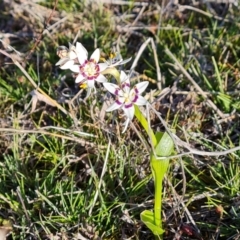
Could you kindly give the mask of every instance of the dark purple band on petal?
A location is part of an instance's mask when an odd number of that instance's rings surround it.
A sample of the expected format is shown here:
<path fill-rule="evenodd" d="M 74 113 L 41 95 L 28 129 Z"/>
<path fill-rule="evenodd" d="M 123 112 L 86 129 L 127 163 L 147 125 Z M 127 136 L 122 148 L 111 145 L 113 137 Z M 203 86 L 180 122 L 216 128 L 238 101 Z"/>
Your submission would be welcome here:
<path fill-rule="evenodd" d="M 139 92 L 139 90 L 135 87 L 134 86 L 134 90 L 137 95 Z"/>
<path fill-rule="evenodd" d="M 114 93 L 114 94 L 118 96 L 119 94 L 119 89 L 116 89 Z"/>
<path fill-rule="evenodd" d="M 88 76 L 89 81 L 90 80 L 94 80 L 98 78 L 97 77 L 99 76 L 99 73 L 95 73 L 94 75 Z"/>
<path fill-rule="evenodd" d="M 123 88 L 126 86 L 130 88 L 130 84 L 128 83 L 124 83 L 121 85 L 122 87 Z"/>
<path fill-rule="evenodd" d="M 95 63 L 97 62 L 93 59 L 90 59 L 89 62 Z"/>
<path fill-rule="evenodd" d="M 124 104 L 125 108 L 129 108 L 133 106 L 133 104 L 131 103 L 129 104 L 125 104 L 125 106 Z"/>
<path fill-rule="evenodd" d="M 81 72 L 82 76 L 84 76 L 85 78 L 89 77 L 84 73 L 86 72 Z"/>
<path fill-rule="evenodd" d="M 96 65 L 95 68 L 96 72 L 99 72 L 100 70 L 100 69 L 99 65 Z"/>
<path fill-rule="evenodd" d="M 119 101 L 119 99 L 116 99 L 115 101 L 118 105 L 122 105 L 122 102 Z"/>
<path fill-rule="evenodd" d="M 135 95 L 133 100 L 131 101 L 135 103 L 137 101 L 138 97 L 138 95 Z"/>
<path fill-rule="evenodd" d="M 95 80 L 97 78 L 94 76 L 88 76 L 87 79 L 90 80 Z"/>

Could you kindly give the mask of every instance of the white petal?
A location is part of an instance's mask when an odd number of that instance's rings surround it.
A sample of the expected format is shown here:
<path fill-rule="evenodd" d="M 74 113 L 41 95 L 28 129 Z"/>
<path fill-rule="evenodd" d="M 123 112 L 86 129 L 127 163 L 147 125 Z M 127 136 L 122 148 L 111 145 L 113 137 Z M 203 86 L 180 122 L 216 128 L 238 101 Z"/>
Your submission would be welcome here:
<path fill-rule="evenodd" d="M 131 120 L 133 119 L 134 115 L 134 106 L 132 105 L 133 106 L 126 108 L 127 107 L 123 107 L 123 110 L 126 116 Z"/>
<path fill-rule="evenodd" d="M 79 52 L 83 51 L 84 50 L 86 55 L 88 55 L 88 52 L 84 46 L 79 42 L 77 42 L 76 45 L 76 51 Z"/>
<path fill-rule="evenodd" d="M 72 60 L 70 60 L 68 61 L 61 66 L 60 68 L 63 69 L 72 69 L 70 68 L 74 65 L 74 61 Z"/>
<path fill-rule="evenodd" d="M 135 85 L 136 88 L 138 89 L 139 93 L 140 94 L 145 91 L 145 90 L 147 87 L 149 83 L 148 81 L 143 81 L 145 82 L 141 82 Z"/>
<path fill-rule="evenodd" d="M 95 81 L 93 80 L 88 80 L 87 82 L 88 88 L 95 88 Z"/>
<path fill-rule="evenodd" d="M 75 46 L 73 44 L 69 43 L 68 42 L 69 46 L 69 53 L 71 51 L 75 51 L 76 52 L 77 51 Z M 77 44 L 78 44 L 78 43 L 77 42 Z"/>
<path fill-rule="evenodd" d="M 112 64 L 110 61 L 110 59 L 107 63 L 108 67 L 111 68 L 115 67 L 119 65 L 121 65 L 122 60 L 120 60 Z"/>
<path fill-rule="evenodd" d="M 123 134 L 125 132 L 129 124 L 130 120 L 128 117 L 124 123 L 124 128 L 122 132 Z"/>
<path fill-rule="evenodd" d="M 99 64 L 100 72 L 101 72 L 105 70 L 108 66 L 108 64 L 106 63 L 99 63 L 98 66 Z"/>
<path fill-rule="evenodd" d="M 85 99 L 85 100 L 88 99 L 91 93 L 93 88 L 89 88 L 88 86 L 87 91 L 87 93 Z M 96 92 L 95 86 L 94 89 Z"/>
<path fill-rule="evenodd" d="M 131 90 L 129 84 L 127 84 L 121 83 L 124 84 L 123 88 L 122 88 L 124 93 L 125 93 L 129 94 L 130 90 Z"/>
<path fill-rule="evenodd" d="M 83 75 L 79 74 L 75 80 L 76 83 L 82 82 L 85 78 Z"/>
<path fill-rule="evenodd" d="M 70 51 L 69 54 L 69 59 L 73 59 L 72 60 L 77 58 L 77 56 L 76 52 L 72 51 Z"/>
<path fill-rule="evenodd" d="M 131 61 L 132 57 L 129 58 L 124 60 L 123 60 L 118 64 L 121 65 L 122 65 L 130 61 Z"/>
<path fill-rule="evenodd" d="M 56 66 L 61 65 L 70 60 L 67 58 L 63 58 L 61 59 L 55 64 Z"/>
<path fill-rule="evenodd" d="M 115 102 L 110 106 L 110 107 L 106 109 L 106 113 L 107 112 L 113 111 L 121 107 L 122 105 Z"/>
<path fill-rule="evenodd" d="M 82 64 L 87 60 L 88 54 L 87 50 L 85 48 L 81 43 L 77 42 L 76 45 L 76 51 L 78 59 L 80 64 Z"/>
<path fill-rule="evenodd" d="M 126 100 L 124 96 L 123 98 L 120 93 L 118 96 L 117 102 L 118 100 L 118 103 L 121 103 L 121 106 L 125 101 Z M 122 93 L 122 92 L 121 91 L 121 93 Z M 119 97 L 119 95 L 120 95 L 120 96 Z"/>
<path fill-rule="evenodd" d="M 109 65 L 109 67 L 114 67 L 120 65 L 122 65 L 128 62 L 133 58 L 131 57 L 125 60 L 121 59 L 118 61 L 114 63 Z"/>
<path fill-rule="evenodd" d="M 115 84 L 107 82 L 104 82 L 103 85 L 110 93 L 115 94 L 115 91 L 119 89 L 119 87 Z"/>
<path fill-rule="evenodd" d="M 99 75 L 95 80 L 99 82 L 103 82 L 101 83 L 106 82 L 107 82 L 107 78 L 106 78 L 101 74 L 99 74 Z"/>
<path fill-rule="evenodd" d="M 129 78 L 128 77 L 124 71 L 121 71 L 120 74 L 120 79 L 121 83 L 126 81 L 127 79 L 129 84 Z"/>
<path fill-rule="evenodd" d="M 143 97 L 142 96 L 138 96 L 137 100 L 135 100 L 137 101 L 133 103 L 140 106 L 142 105 L 146 105 L 148 101 Z"/>
<path fill-rule="evenodd" d="M 74 72 L 79 73 L 80 72 L 80 68 L 79 67 L 81 66 L 77 65 L 72 65 L 72 67 L 71 65 L 69 69 Z"/>
<path fill-rule="evenodd" d="M 100 50 L 98 47 L 93 53 L 90 58 L 90 59 L 94 59 L 97 64 L 100 58 Z"/>

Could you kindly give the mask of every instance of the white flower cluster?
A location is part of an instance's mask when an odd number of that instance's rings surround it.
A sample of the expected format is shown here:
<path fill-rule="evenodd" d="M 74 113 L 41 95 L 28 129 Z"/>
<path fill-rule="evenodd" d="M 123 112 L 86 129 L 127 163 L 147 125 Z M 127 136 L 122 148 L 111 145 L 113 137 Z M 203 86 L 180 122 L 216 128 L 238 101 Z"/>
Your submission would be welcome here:
<path fill-rule="evenodd" d="M 60 59 L 55 65 L 59 65 L 61 69 L 69 69 L 73 72 L 77 74 L 75 81 L 77 83 L 86 83 L 89 89 L 95 89 L 95 81 L 103 83 L 103 86 L 111 93 L 115 96 L 115 102 L 105 111 L 111 111 L 122 108 L 127 118 L 123 132 L 125 131 L 129 123 L 134 117 L 134 105 L 147 105 L 147 100 L 140 95 L 144 92 L 148 85 L 148 81 L 141 82 L 137 84 L 131 88 L 130 83 L 130 77 L 123 71 L 120 72 L 120 84 L 118 85 L 109 82 L 102 72 L 108 68 L 113 68 L 119 65 L 125 64 L 127 62 L 131 60 L 131 58 L 124 60 L 122 59 L 120 53 L 115 57 L 109 59 L 102 63 L 99 63 L 100 57 L 100 50 L 98 47 L 94 52 L 88 60 L 88 52 L 85 48 L 81 43 L 77 42 L 75 47 L 69 43 L 69 49 L 65 47 L 59 47 L 57 53 Z"/>

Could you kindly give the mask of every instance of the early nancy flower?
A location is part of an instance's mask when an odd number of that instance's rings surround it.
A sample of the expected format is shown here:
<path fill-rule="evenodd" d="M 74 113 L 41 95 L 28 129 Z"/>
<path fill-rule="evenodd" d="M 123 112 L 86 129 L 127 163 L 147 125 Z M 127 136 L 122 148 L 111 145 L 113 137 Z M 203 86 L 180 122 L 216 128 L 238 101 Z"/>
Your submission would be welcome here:
<path fill-rule="evenodd" d="M 134 105 L 145 105 L 147 104 L 147 100 L 143 97 L 140 94 L 144 92 L 147 87 L 149 82 L 146 81 L 136 84 L 131 90 L 130 85 L 130 81 L 129 76 L 126 75 L 125 72 L 121 71 L 120 76 L 121 85 L 119 86 L 115 84 L 107 82 L 103 83 L 104 87 L 111 93 L 115 95 L 116 98 L 115 101 L 106 111 L 112 111 L 117 109 L 122 108 L 124 112 L 127 117 L 127 119 L 125 123 L 125 127 L 123 132 L 125 131 L 129 122 L 133 119 L 134 115 Z"/>
<path fill-rule="evenodd" d="M 56 64 L 56 65 L 60 65 L 60 68 L 63 69 L 67 69 L 74 64 L 76 59 L 77 59 L 77 48 L 80 43 L 76 43 L 77 47 L 76 47 L 70 43 L 69 44 L 69 48 L 68 48 L 64 46 L 59 46 L 57 49 L 57 54 L 60 58 L 60 59 Z"/>
<path fill-rule="evenodd" d="M 106 61 L 105 59 L 105 62 L 108 66 L 110 68 L 125 64 L 126 63 L 130 61 L 132 59 L 130 58 L 123 60 L 123 59 L 120 53 L 118 53 L 120 52 L 114 49 L 109 55 L 109 57 Z"/>
<path fill-rule="evenodd" d="M 88 59 L 88 53 L 81 43 L 77 43 L 74 52 L 76 54 L 79 64 L 75 64 L 75 61 L 69 61 L 60 68 L 69 69 L 78 74 L 75 81 L 77 83 L 84 82 L 86 81 L 89 88 L 94 88 L 94 85 L 95 81 L 102 82 L 104 82 L 108 80 L 100 73 L 103 71 L 108 67 L 106 63 L 98 63 L 98 62 L 100 58 L 100 50 L 96 49 L 91 56 L 89 60 Z"/>

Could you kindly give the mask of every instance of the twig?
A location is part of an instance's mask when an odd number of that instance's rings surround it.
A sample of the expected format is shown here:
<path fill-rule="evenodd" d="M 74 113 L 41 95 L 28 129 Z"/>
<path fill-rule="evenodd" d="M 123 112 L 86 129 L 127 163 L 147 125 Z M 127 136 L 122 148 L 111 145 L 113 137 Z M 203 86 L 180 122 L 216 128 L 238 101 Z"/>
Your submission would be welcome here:
<path fill-rule="evenodd" d="M 157 157 L 157 159 L 162 160 L 170 158 L 170 159 L 175 158 L 179 158 L 179 157 L 187 155 L 192 154 L 203 156 L 217 156 L 226 155 L 234 152 L 240 150 L 240 146 L 239 146 L 229 149 L 222 151 L 208 152 L 210 151 L 201 151 L 190 147 L 187 143 L 183 141 L 179 138 L 173 133 L 172 132 L 168 132 L 169 134 L 173 139 L 176 144 L 177 145 L 184 148 L 189 150 L 189 152 L 187 152 L 171 156 L 165 157 Z M 157 115 L 164 126 L 167 126 L 166 122 L 163 120 L 159 112 L 157 112 L 149 103 L 149 105 L 156 115 Z M 168 128 L 165 129 L 168 130 Z"/>
<path fill-rule="evenodd" d="M 148 38 L 141 46 L 135 59 L 131 67 L 130 71 L 134 71 L 132 70 L 136 67 L 140 57 L 145 49 L 149 43 L 150 41 L 151 43 L 155 61 L 157 76 L 157 85 L 159 90 L 163 89 L 162 88 L 161 81 L 161 73 L 158 60 L 158 56 L 157 55 L 155 43 L 154 44 L 153 38 Z"/>
<path fill-rule="evenodd" d="M 10 58 L 13 62 L 24 74 L 34 87 L 34 88 L 46 97 L 51 103 L 65 114 L 70 116 L 74 121 L 76 124 L 78 121 L 72 114 L 68 112 L 60 105 L 54 100 L 50 97 L 40 88 L 37 85 L 31 77 L 27 72 L 21 65 L 17 60 L 16 60 L 9 54 L 5 51 L 0 49 L 0 53 L 1 53 L 6 56 Z"/>
<path fill-rule="evenodd" d="M 37 47 L 39 44 L 43 36 L 45 29 L 45 28 L 44 28 L 36 40 L 34 45 L 33 47 L 29 52 L 25 59 L 26 60 L 28 60 L 29 59 L 31 55 Z M 50 22 L 51 18 L 52 18 L 58 3 L 58 0 L 55 0 L 54 6 L 51 13 L 45 23 L 44 22 L 45 27 L 47 27 Z"/>
<path fill-rule="evenodd" d="M 175 189 L 169 180 L 168 179 L 168 183 L 171 187 L 173 192 L 174 192 L 174 197 L 175 195 L 178 202 L 177 203 L 172 210 L 173 211 L 175 211 L 176 208 L 178 208 L 180 204 L 182 205 L 184 212 L 187 215 L 189 220 L 195 228 L 198 234 L 200 233 L 200 231 L 198 227 L 187 207 L 185 204 L 186 201 L 183 200 L 185 196 L 184 195 L 180 196 L 179 195 L 176 191 Z"/>
<path fill-rule="evenodd" d="M 31 223 L 31 220 L 27 211 L 23 198 L 20 191 L 20 187 L 18 186 L 16 190 L 17 195 L 21 203 L 21 205 L 22 207 L 26 217 L 29 224 Z"/>
<path fill-rule="evenodd" d="M 148 6 L 151 4 L 148 1 L 144 2 L 137 2 L 118 0 L 98 0 L 98 3 L 106 4 L 119 5 L 129 5 L 133 6 L 131 5 L 136 6 Z M 87 1 L 91 2 L 89 0 Z"/>
<path fill-rule="evenodd" d="M 227 150 L 221 151 L 210 152 L 206 151 L 201 151 L 190 147 L 187 143 L 183 141 L 175 135 L 174 136 L 174 137 L 176 140 L 179 146 L 183 147 L 189 150 L 191 154 L 193 154 L 205 156 L 215 156 L 226 155 L 234 152 L 240 150 L 240 146 L 235 147 Z"/>
<path fill-rule="evenodd" d="M 132 23 L 132 24 L 127 26 L 126 37 L 128 38 L 131 34 L 131 27 L 135 26 L 138 20 L 139 20 L 143 13 L 146 7 L 147 6 L 142 6 L 142 7 L 139 13 Z"/>
<path fill-rule="evenodd" d="M 99 182 L 94 198 L 91 206 L 89 212 L 89 217 L 92 213 L 93 207 L 94 207 L 99 194 L 100 189 L 102 184 L 104 174 L 105 174 L 107 167 L 107 166 L 109 155 L 111 143 L 110 138 L 109 140 L 108 147 L 107 149 L 105 158 L 103 167 L 101 175 Z"/>
<path fill-rule="evenodd" d="M 157 41 L 155 42 L 159 43 L 160 29 L 162 24 L 163 12 L 164 10 L 163 9 L 165 4 L 165 0 L 163 0 L 161 4 L 161 8 L 158 4 L 157 6 L 159 11 L 159 19 L 157 27 L 157 32 L 156 39 Z"/>
<path fill-rule="evenodd" d="M 206 16 L 209 17 L 219 20 L 227 22 L 229 22 L 231 21 L 225 18 L 214 15 L 208 12 L 206 12 L 200 9 L 187 5 L 182 5 L 178 4 L 178 7 L 179 11 L 183 12 L 184 11 L 187 9 L 187 10 L 191 10 L 197 12 Z"/>
<path fill-rule="evenodd" d="M 181 64 L 177 59 L 171 52 L 169 49 L 165 49 L 165 51 L 167 54 L 175 63 L 185 76 L 192 84 L 195 88 L 202 96 L 207 102 L 210 106 L 221 118 L 225 118 L 225 116 L 217 107 L 210 99 L 209 100 L 207 94 L 203 91 L 190 75 Z"/>
<path fill-rule="evenodd" d="M 57 133 L 53 133 L 42 130 L 41 129 L 37 130 L 18 129 L 10 128 L 0 128 L 0 132 L 6 132 L 7 135 L 10 135 L 14 133 L 25 134 L 34 133 L 32 134 L 37 134 L 48 135 L 56 138 L 60 138 L 72 141 L 74 141 L 82 145 L 87 145 L 91 147 L 95 147 L 96 146 L 94 143 L 78 138 L 80 137 L 68 136 Z M 100 149 L 104 149 L 107 147 L 99 145 L 98 144 L 98 148 Z"/>

